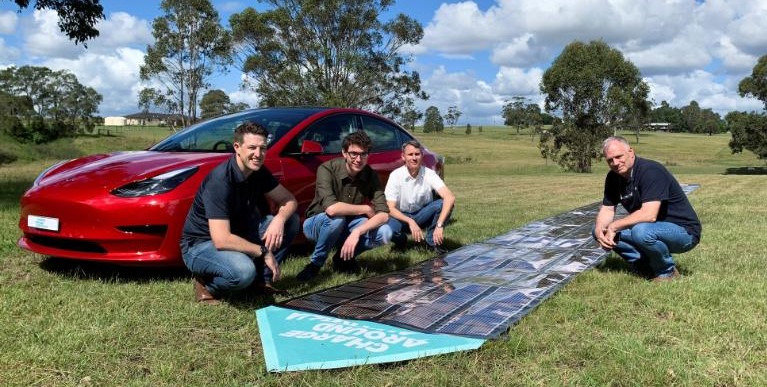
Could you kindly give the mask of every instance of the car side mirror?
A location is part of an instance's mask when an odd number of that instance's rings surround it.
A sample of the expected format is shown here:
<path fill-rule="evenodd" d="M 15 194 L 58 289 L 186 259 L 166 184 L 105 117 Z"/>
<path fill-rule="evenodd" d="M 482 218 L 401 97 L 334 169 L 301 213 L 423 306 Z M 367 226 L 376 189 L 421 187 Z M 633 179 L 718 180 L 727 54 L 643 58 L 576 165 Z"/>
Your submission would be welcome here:
<path fill-rule="evenodd" d="M 324 151 L 322 145 L 318 142 L 310 140 L 303 140 L 301 148 L 301 153 L 304 154 L 310 154 L 323 153 Z"/>

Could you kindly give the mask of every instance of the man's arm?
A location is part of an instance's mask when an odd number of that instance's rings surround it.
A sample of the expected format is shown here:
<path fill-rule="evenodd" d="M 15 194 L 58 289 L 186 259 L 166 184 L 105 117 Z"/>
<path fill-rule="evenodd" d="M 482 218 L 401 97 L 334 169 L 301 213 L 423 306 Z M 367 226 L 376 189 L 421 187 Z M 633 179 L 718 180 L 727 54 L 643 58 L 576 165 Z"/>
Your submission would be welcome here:
<path fill-rule="evenodd" d="M 409 217 L 403 213 L 398 209 L 396 205 L 396 201 L 391 201 L 387 200 L 387 204 L 389 209 L 389 216 L 407 224 L 412 235 L 414 240 L 418 242 L 422 241 L 424 237 L 422 231 L 419 226 L 414 219 Z"/>
<path fill-rule="evenodd" d="M 455 197 L 447 186 L 444 186 L 436 192 L 441 197 L 443 201 L 443 205 L 440 214 L 438 218 L 437 225 L 443 226 L 453 208 L 455 201 Z M 444 240 L 444 227 L 436 227 L 433 234 L 434 242 L 437 245 L 441 245 Z"/>
<path fill-rule="evenodd" d="M 608 226 L 614 218 L 615 212 L 615 206 L 609 206 L 603 204 L 598 212 L 595 223 L 595 232 L 596 240 L 603 249 L 610 250 L 614 247 L 615 243 L 614 238 L 615 234 L 613 230 L 612 235 L 608 235 Z"/>
<path fill-rule="evenodd" d="M 651 223 L 656 221 L 661 205 L 661 201 L 651 201 L 647 202 L 643 202 L 641 207 L 636 211 L 623 218 L 611 222 L 607 225 L 607 229 L 611 229 L 615 232 L 629 228 L 639 223 Z"/>
<path fill-rule="evenodd" d="M 212 241 L 217 250 L 237 251 L 245 254 L 253 258 L 259 257 L 265 253 L 265 247 L 260 246 L 232 233 L 231 234 L 230 221 L 227 219 L 209 219 L 208 222 Z M 280 276 L 280 270 L 275 258 L 271 252 L 267 251 L 263 258 L 265 263 L 273 273 L 273 281 L 279 280 Z"/>
<path fill-rule="evenodd" d="M 341 249 L 341 253 L 340 255 L 342 259 L 347 260 L 353 258 L 355 249 L 359 241 L 360 235 L 361 235 L 384 224 L 388 221 L 389 214 L 385 212 L 379 212 L 368 219 L 360 226 L 352 230 L 350 234 L 345 241 Z"/>
<path fill-rule="evenodd" d="M 342 216 L 349 216 L 364 215 L 371 219 L 375 214 L 374 209 L 370 206 L 366 204 L 360 204 L 358 205 L 341 202 L 337 202 L 326 208 L 325 212 L 329 217 Z"/>
<path fill-rule="evenodd" d="M 264 233 L 263 240 L 266 247 L 272 251 L 278 249 L 282 244 L 284 232 L 284 226 L 287 221 L 295 212 L 297 208 L 297 201 L 293 195 L 282 185 L 277 185 L 274 189 L 268 192 L 266 196 L 280 207 Z"/>

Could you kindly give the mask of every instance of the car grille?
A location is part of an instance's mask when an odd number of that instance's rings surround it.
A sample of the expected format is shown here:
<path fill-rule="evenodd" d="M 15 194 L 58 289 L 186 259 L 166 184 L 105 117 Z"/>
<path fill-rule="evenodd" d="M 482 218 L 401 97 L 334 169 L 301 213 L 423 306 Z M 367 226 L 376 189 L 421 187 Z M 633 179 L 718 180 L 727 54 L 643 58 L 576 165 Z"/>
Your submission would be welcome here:
<path fill-rule="evenodd" d="M 33 235 L 28 235 L 28 239 L 33 243 L 51 248 L 63 250 L 92 253 L 106 253 L 106 251 L 103 247 L 96 243 L 73 239 L 67 239 L 52 237 Z"/>

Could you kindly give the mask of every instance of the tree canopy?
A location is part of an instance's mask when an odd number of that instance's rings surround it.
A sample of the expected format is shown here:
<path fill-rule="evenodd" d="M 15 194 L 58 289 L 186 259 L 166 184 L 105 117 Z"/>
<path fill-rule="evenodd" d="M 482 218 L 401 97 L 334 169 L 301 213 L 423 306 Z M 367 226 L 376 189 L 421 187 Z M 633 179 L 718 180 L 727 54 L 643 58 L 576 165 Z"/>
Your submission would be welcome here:
<path fill-rule="evenodd" d="M 54 71 L 46 67 L 23 66 L 0 69 L 0 89 L 2 93 L 0 116 L 4 117 L 4 129 L 19 140 L 39 143 L 74 134 L 79 130 L 92 131 L 99 118 L 95 116 L 103 97 L 93 89 L 80 84 L 76 76 L 66 70 Z"/>
<path fill-rule="evenodd" d="M 293 105 L 313 105 L 362 108 L 376 111 L 393 118 L 398 118 L 411 108 L 413 98 L 427 99 L 427 95 L 421 90 L 419 73 L 405 69 L 411 58 L 402 56 L 398 51 L 405 45 L 418 43 L 423 35 L 422 26 L 414 19 L 401 13 L 385 23 L 379 19 L 393 4 L 393 0 L 263 0 L 272 7 L 263 13 L 249 7 L 230 18 L 235 50 L 243 70 L 249 77 L 247 85 L 260 94 L 262 106 Z"/>
<path fill-rule="evenodd" d="M 761 159 L 767 159 L 767 117 L 764 112 L 760 113 L 731 112 L 726 117 L 727 124 L 732 136 L 729 145 L 733 153 L 737 153 L 741 152 L 745 149 L 753 152 Z M 765 109 L 767 109 L 767 55 L 760 57 L 757 63 L 754 67 L 751 75 L 744 78 L 739 84 L 739 92 L 741 96 L 751 96 L 758 99 L 764 103 Z"/>
<path fill-rule="evenodd" d="M 431 106 L 426 109 L 423 130 L 425 133 L 434 132 L 443 132 L 444 128 L 444 123 L 443 118 L 440 113 L 438 108 L 434 106 Z"/>
<path fill-rule="evenodd" d="M 559 112 L 563 118 L 563 124 L 556 133 L 552 133 L 554 139 L 541 145 L 552 148 L 545 153 L 567 169 L 579 172 L 591 172 L 592 159 L 602 157 L 600 146 L 602 140 L 619 128 L 641 125 L 649 110 L 648 96 L 649 87 L 642 79 L 638 69 L 617 50 L 610 47 L 603 41 L 593 41 L 589 43 L 574 41 L 566 46 L 563 51 L 545 72 L 540 87 L 542 93 L 546 94 L 545 109 L 549 112 Z"/>
<path fill-rule="evenodd" d="M 76 43 L 84 43 L 86 41 L 99 36 L 99 32 L 95 27 L 100 20 L 104 19 L 103 8 L 99 0 L 80 0 L 76 1 L 68 0 L 36 0 L 33 8 L 37 10 L 48 9 L 56 11 L 59 19 L 58 24 L 59 28 L 68 38 Z M 30 0 L 13 0 L 19 6 L 19 10 L 29 8 Z"/>
<path fill-rule="evenodd" d="M 165 14 L 153 20 L 154 45 L 149 46 L 139 73 L 143 81 L 157 80 L 166 90 L 155 93 L 162 96 L 173 103 L 166 102 L 165 106 L 177 109 L 176 113 L 180 115 L 185 126 L 197 119 L 198 94 L 209 86 L 209 81 L 215 69 L 225 71 L 227 65 L 231 63 L 230 54 L 230 34 L 221 27 L 218 14 L 209 0 L 163 0 L 159 6 Z"/>

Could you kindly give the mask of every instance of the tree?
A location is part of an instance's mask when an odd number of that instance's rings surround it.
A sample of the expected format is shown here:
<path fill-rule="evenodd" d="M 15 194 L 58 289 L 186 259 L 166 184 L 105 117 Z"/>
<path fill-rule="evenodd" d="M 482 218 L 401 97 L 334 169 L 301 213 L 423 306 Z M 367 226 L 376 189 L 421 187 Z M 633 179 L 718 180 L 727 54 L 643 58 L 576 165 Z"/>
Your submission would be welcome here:
<path fill-rule="evenodd" d="M 424 133 L 435 132 L 443 132 L 444 128 L 444 124 L 443 119 L 440 113 L 438 108 L 434 106 L 431 106 L 425 110 L 425 120 L 423 128 Z"/>
<path fill-rule="evenodd" d="M 745 149 L 750 151 L 757 155 L 758 159 L 767 159 L 767 116 L 753 112 L 748 113 L 744 112 L 731 112 L 726 115 L 727 128 L 731 133 L 732 137 L 728 145 L 733 153 L 740 153 Z"/>
<path fill-rule="evenodd" d="M 423 113 L 419 111 L 412 107 L 407 109 L 406 109 L 402 116 L 402 126 L 411 131 L 415 130 L 415 125 L 417 121 L 418 121 L 423 117 Z"/>
<path fill-rule="evenodd" d="M 211 90 L 204 94 L 200 102 L 201 116 L 202 119 L 206 119 L 222 115 L 228 113 L 231 103 L 229 96 L 222 90 Z"/>
<path fill-rule="evenodd" d="M 141 79 L 145 81 L 152 79 L 158 81 L 166 90 L 165 97 L 175 102 L 175 106 L 184 126 L 196 121 L 199 91 L 209 87 L 209 80 L 216 69 L 224 71 L 231 60 L 229 55 L 231 40 L 229 33 L 220 26 L 219 16 L 209 0 L 163 0 L 159 6 L 165 14 L 153 20 L 153 34 L 156 44 L 148 46 L 140 72 Z"/>
<path fill-rule="evenodd" d="M 466 127 L 465 132 L 466 135 L 470 135 L 472 132 L 472 128 L 470 123 L 467 123 Z"/>
<path fill-rule="evenodd" d="M 75 44 L 82 43 L 86 47 L 85 41 L 99 36 L 99 31 L 94 27 L 100 20 L 104 19 L 103 8 L 99 0 L 80 0 L 76 1 L 68 0 L 36 0 L 34 7 L 36 10 L 49 9 L 56 11 L 59 19 L 58 24 L 60 31 L 64 33 L 70 40 L 74 40 Z M 19 6 L 19 10 L 28 8 L 30 0 L 12 0 Z"/>
<path fill-rule="evenodd" d="M 751 76 L 746 77 L 740 81 L 738 89 L 739 93 L 742 97 L 750 96 L 763 102 L 767 110 L 767 55 L 760 57 L 757 63 L 752 70 Z"/>
<path fill-rule="evenodd" d="M 526 112 L 524 106 L 525 97 L 520 96 L 513 97 L 511 102 L 507 101 L 503 108 L 502 115 L 504 118 L 504 125 L 515 127 L 518 135 L 521 127 L 525 124 L 526 118 Z"/>
<path fill-rule="evenodd" d="M 652 109 L 649 115 L 649 122 L 666 123 L 670 124 L 670 131 L 687 131 L 683 116 L 681 112 L 681 109 L 670 106 L 667 101 L 663 100 L 660 106 L 654 109 Z"/>
<path fill-rule="evenodd" d="M 566 46 L 563 51 L 546 71 L 543 76 L 540 89 L 546 96 L 544 109 L 548 112 L 556 111 L 562 113 L 563 123 L 560 130 L 553 134 L 553 140 L 541 145 L 557 148 L 548 153 L 554 156 L 560 165 L 576 172 L 591 172 L 592 159 L 602 157 L 600 146 L 602 140 L 610 135 L 619 127 L 625 124 L 626 117 L 634 117 L 638 114 L 642 114 L 640 107 L 647 98 L 649 87 L 642 79 L 638 69 L 617 50 L 610 47 L 602 41 L 593 41 L 587 44 L 575 40 Z"/>
<path fill-rule="evenodd" d="M 459 118 L 462 114 L 462 113 L 458 108 L 457 106 L 450 106 L 447 113 L 445 114 L 444 119 L 445 123 L 453 129 Z"/>
<path fill-rule="evenodd" d="M 236 51 L 244 72 L 250 77 L 247 83 L 262 97 L 261 106 L 279 106 L 312 105 L 362 108 L 376 111 L 396 120 L 403 116 L 413 98 L 427 99 L 427 95 L 421 90 L 419 73 L 405 69 L 411 58 L 402 56 L 399 51 L 404 45 L 416 45 L 423 36 L 422 26 L 414 19 L 400 13 L 390 21 L 382 22 L 378 17 L 387 12 L 394 0 L 264 0 L 271 9 L 261 13 L 250 7 L 232 16 L 230 20 Z"/>
<path fill-rule="evenodd" d="M 74 75 L 66 70 L 53 71 L 45 67 L 23 66 L 19 68 L 11 67 L 0 71 L 0 90 L 5 90 L 8 97 L 7 113 L 25 121 L 23 131 L 19 128 L 14 129 L 15 137 L 22 141 L 42 142 L 71 135 L 83 130 L 90 132 L 98 119 L 95 115 L 103 97 L 92 88 L 83 86 Z"/>

